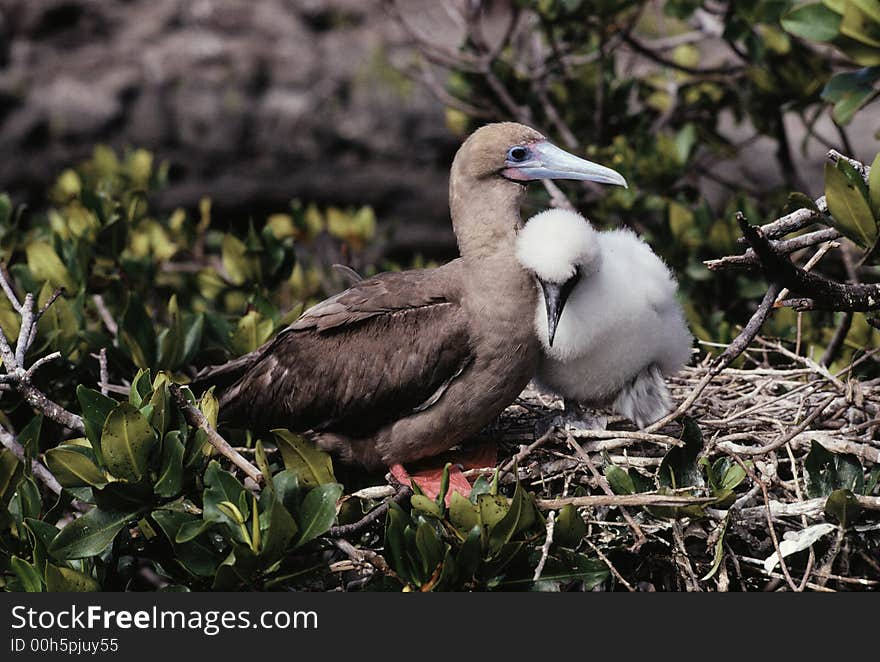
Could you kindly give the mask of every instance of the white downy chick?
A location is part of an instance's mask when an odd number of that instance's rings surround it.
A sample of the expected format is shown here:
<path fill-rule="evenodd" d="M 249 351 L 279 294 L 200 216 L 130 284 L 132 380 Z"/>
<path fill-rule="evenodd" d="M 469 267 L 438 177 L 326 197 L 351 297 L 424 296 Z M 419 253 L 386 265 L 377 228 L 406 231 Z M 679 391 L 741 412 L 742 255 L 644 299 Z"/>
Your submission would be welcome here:
<path fill-rule="evenodd" d="M 591 407 L 609 406 L 642 428 L 668 414 L 672 405 L 664 377 L 678 372 L 690 359 L 692 340 L 680 304 L 676 301 L 677 282 L 665 264 L 635 233 L 625 229 L 597 232 L 582 215 L 571 211 L 551 209 L 530 218 L 517 237 L 517 259 L 536 276 L 540 297 L 535 316 L 535 328 L 545 351 L 536 379 L 538 386 L 564 397 L 568 417 L 572 402 Z"/>

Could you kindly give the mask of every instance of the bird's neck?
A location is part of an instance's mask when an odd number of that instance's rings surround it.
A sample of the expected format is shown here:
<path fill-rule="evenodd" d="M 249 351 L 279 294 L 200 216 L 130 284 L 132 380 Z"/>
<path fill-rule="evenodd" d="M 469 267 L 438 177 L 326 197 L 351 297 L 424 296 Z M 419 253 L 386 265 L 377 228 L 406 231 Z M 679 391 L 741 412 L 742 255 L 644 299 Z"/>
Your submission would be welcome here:
<path fill-rule="evenodd" d="M 516 241 L 517 232 L 521 226 L 520 206 L 525 190 L 523 186 L 497 178 L 489 180 L 454 180 L 450 185 L 450 207 L 453 226 L 462 258 L 467 265 L 477 266 L 486 260 L 496 260 L 500 258 L 509 258 L 515 261 Z"/>

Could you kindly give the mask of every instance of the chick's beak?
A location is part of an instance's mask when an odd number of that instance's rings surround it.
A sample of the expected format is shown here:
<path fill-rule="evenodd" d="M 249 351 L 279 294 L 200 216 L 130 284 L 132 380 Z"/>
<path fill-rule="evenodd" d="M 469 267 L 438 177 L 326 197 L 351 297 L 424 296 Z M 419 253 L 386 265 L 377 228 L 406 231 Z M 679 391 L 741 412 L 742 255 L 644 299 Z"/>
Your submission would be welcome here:
<path fill-rule="evenodd" d="M 553 345 L 559 322 L 566 303 L 569 297 L 580 277 L 579 271 L 575 275 L 564 283 L 560 284 L 547 281 L 539 281 L 543 291 L 547 315 L 548 331 L 548 343 L 551 348 Z"/>

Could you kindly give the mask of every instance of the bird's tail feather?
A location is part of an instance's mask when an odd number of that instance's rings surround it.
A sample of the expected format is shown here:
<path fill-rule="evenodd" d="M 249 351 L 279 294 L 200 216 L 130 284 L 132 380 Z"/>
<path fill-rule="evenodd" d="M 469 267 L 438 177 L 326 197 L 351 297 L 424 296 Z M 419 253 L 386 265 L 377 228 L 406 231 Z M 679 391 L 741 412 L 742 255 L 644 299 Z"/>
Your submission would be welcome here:
<path fill-rule="evenodd" d="M 643 428 L 665 416 L 671 409 L 671 399 L 661 370 L 657 365 L 653 365 L 641 373 L 621 390 L 614 402 L 614 410 L 632 420 L 639 428 Z"/>
<path fill-rule="evenodd" d="M 191 389 L 196 393 L 202 392 L 213 386 L 220 391 L 225 389 L 240 379 L 243 375 L 255 362 L 261 352 L 262 348 L 222 364 L 204 368 L 198 372 L 189 385 Z"/>

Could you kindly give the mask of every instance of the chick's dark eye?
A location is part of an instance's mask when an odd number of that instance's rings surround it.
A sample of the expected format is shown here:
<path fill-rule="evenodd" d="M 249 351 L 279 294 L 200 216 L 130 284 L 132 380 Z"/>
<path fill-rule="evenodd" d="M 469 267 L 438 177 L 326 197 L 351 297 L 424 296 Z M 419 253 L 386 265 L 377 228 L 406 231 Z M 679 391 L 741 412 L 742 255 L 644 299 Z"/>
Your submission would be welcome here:
<path fill-rule="evenodd" d="M 522 146 L 516 146 L 511 148 L 508 152 L 508 159 L 515 162 L 519 162 L 523 161 L 527 159 L 529 155 L 529 151 L 526 147 Z"/>

